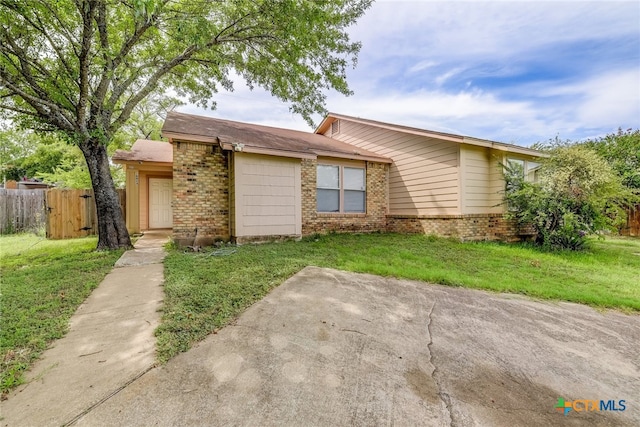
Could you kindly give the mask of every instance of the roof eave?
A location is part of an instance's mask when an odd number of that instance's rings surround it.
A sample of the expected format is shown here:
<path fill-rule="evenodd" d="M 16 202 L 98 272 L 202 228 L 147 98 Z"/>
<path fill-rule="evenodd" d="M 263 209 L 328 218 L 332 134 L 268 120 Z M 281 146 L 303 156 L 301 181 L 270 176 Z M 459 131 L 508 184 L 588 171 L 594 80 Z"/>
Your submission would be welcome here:
<path fill-rule="evenodd" d="M 464 137 L 462 136 L 431 131 L 414 128 L 403 128 L 398 125 L 391 124 L 365 119 L 337 114 L 330 112 L 320 126 L 327 126 L 332 122 L 338 119 L 346 120 L 361 124 L 378 127 L 378 128 L 411 134 L 431 138 L 444 140 L 454 142 L 462 142 Z M 317 133 L 321 130 L 326 132 L 326 129 L 319 127 Z M 324 124 L 326 120 L 327 124 Z"/>
<path fill-rule="evenodd" d="M 328 129 L 332 122 L 336 119 L 333 115 L 333 113 L 328 113 L 322 121 L 315 130 L 314 133 L 317 134 L 324 134 Z"/>
<path fill-rule="evenodd" d="M 384 157 L 362 155 L 355 153 L 351 154 L 332 151 L 317 150 L 313 150 L 317 156 L 329 157 L 345 159 L 366 161 L 391 164 L 392 160 L 388 158 Z"/>
<path fill-rule="evenodd" d="M 162 136 L 168 139 L 171 143 L 179 141 L 183 141 L 187 142 L 190 141 L 203 143 L 216 144 L 220 144 L 219 138 L 214 136 L 213 137 L 209 136 L 201 135 L 180 133 L 168 131 L 163 131 Z"/>
<path fill-rule="evenodd" d="M 525 155 L 537 157 L 548 157 L 548 154 L 541 152 L 537 150 L 519 146 L 497 142 L 493 141 L 470 137 L 463 137 L 463 143 L 465 144 L 472 145 L 489 148 L 496 150 Z"/>
<path fill-rule="evenodd" d="M 270 149 L 266 148 L 225 142 L 221 142 L 220 144 L 223 150 L 246 153 L 253 154 L 259 154 L 283 157 L 297 158 L 302 159 L 314 159 L 318 156 L 315 153 L 285 150 Z"/>
<path fill-rule="evenodd" d="M 141 159 L 113 159 L 112 157 L 112 161 L 116 164 L 127 165 L 138 165 L 172 167 L 173 162 L 167 162 L 153 161 Z"/>

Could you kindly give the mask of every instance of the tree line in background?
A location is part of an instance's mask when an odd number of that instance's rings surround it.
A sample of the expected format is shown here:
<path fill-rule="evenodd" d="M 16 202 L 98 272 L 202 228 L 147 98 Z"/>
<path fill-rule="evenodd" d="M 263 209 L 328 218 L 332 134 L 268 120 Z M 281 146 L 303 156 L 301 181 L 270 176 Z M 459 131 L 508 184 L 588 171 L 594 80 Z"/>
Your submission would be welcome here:
<path fill-rule="evenodd" d="M 0 130 L 0 181 L 13 180 L 34 179 L 63 188 L 80 189 L 92 189 L 92 184 L 88 168 L 82 153 L 76 145 L 70 145 L 56 132 L 38 132 L 27 129 L 20 129 L 15 126 L 6 126 L 5 130 Z M 184 103 L 175 98 L 151 96 L 140 103 L 135 109 L 130 118 L 106 146 L 110 158 L 117 149 L 129 149 L 136 139 L 146 139 L 161 140 L 161 128 L 167 112 Z M 111 173 L 116 187 L 123 187 L 125 176 L 121 168 L 111 165 Z"/>
<path fill-rule="evenodd" d="M 542 160 L 535 182 L 528 181 L 517 165 L 505 165 L 506 186 L 504 199 L 508 210 L 508 215 L 520 224 L 534 227 L 536 244 L 551 250 L 560 249 L 580 250 L 586 247 L 588 236 L 608 231 L 617 232 L 626 222 L 626 213 L 640 202 L 640 130 L 621 130 L 600 138 L 577 142 L 555 138 L 547 142 L 536 144 L 532 147 L 547 153 L 548 157 Z"/>

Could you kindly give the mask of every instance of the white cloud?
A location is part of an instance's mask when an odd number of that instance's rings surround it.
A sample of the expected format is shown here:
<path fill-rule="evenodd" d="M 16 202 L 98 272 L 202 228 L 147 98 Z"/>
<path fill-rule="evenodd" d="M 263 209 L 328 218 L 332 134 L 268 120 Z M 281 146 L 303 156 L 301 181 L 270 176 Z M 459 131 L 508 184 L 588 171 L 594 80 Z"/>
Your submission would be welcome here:
<path fill-rule="evenodd" d="M 584 102 L 579 107 L 577 113 L 579 121 L 586 124 L 595 123 L 600 125 L 619 126 L 638 126 L 640 119 L 640 68 L 620 73 L 613 73 L 596 77 L 584 83 L 578 87 L 584 92 Z"/>
<path fill-rule="evenodd" d="M 250 89 L 243 78 L 239 74 L 232 73 L 229 77 L 235 89 L 231 92 L 223 90 L 213 96 L 212 101 L 216 102 L 216 110 L 206 109 L 193 105 L 186 105 L 178 108 L 177 110 L 184 113 L 215 117 L 228 120 L 249 122 L 262 125 L 309 131 L 310 127 L 300 116 L 293 114 L 289 111 L 289 106 L 260 87 Z"/>
<path fill-rule="evenodd" d="M 511 1 L 475 2 L 453 1 L 448 2 L 408 1 L 377 1 L 352 31 L 355 38 L 362 41 L 367 54 L 373 57 L 385 57 L 390 54 L 419 57 L 431 60 L 440 56 L 462 58 L 471 56 L 493 55 L 503 57 L 550 44 L 596 38 L 609 38 L 621 35 L 638 33 L 638 7 L 636 1 L 616 2 L 559 1 L 549 2 L 517 2 Z"/>
<path fill-rule="evenodd" d="M 434 79 L 435 83 L 439 86 L 442 86 L 447 80 L 463 71 L 465 69 L 462 67 L 457 67 L 455 68 L 450 70 L 438 76 Z"/>
<path fill-rule="evenodd" d="M 439 64 L 435 62 L 428 60 L 422 60 L 417 63 L 409 68 L 406 72 L 410 74 L 420 72 L 426 70 L 435 66 Z"/>
<path fill-rule="evenodd" d="M 421 90 L 411 93 L 404 93 L 374 94 L 367 96 L 358 96 L 351 98 L 333 100 L 329 109 L 349 115 L 436 130 L 465 134 L 472 134 L 475 129 L 482 128 L 485 124 L 490 123 L 497 125 L 496 118 L 500 121 L 531 119 L 535 117 L 535 112 L 527 102 L 518 102 L 502 101 L 492 94 L 479 91 L 465 91 L 453 94 L 440 91 L 429 91 Z M 491 137 L 488 135 L 473 135 L 481 137 Z"/>

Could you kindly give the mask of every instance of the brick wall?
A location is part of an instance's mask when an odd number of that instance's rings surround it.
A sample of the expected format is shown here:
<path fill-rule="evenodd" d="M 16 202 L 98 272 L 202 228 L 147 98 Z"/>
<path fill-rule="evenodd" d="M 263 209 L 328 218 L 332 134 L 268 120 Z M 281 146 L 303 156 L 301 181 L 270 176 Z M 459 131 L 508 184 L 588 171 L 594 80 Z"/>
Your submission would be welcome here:
<path fill-rule="evenodd" d="M 176 242 L 181 245 L 208 245 L 217 240 L 229 240 L 229 172 L 227 155 L 217 146 L 187 142 L 173 142 L 173 235 Z"/>
<path fill-rule="evenodd" d="M 386 227 L 387 195 L 387 165 L 380 163 L 366 162 L 366 213 L 360 214 L 317 213 L 316 184 L 317 160 L 303 159 L 301 166 L 302 212 L 302 235 L 307 235 L 315 233 L 338 232 L 364 232 L 385 231 Z"/>
<path fill-rule="evenodd" d="M 419 216 L 403 215 L 387 215 L 387 231 L 401 233 L 418 233 L 431 234 L 443 237 L 453 237 L 464 241 L 473 240 L 485 240 L 516 241 L 528 238 L 533 230 L 519 227 L 514 221 L 505 219 L 502 214 L 470 214 L 464 215 Z"/>

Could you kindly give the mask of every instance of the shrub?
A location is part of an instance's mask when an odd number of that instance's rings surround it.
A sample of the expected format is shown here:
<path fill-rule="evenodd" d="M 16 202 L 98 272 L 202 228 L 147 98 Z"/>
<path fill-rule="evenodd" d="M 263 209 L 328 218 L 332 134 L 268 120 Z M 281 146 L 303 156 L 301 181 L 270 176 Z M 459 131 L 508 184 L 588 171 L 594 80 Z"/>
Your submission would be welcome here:
<path fill-rule="evenodd" d="M 508 215 L 522 224 L 532 225 L 536 233 L 536 243 L 548 249 L 559 249 L 580 250 L 584 248 L 589 235 L 619 226 L 625 219 L 624 205 L 632 196 L 629 190 L 623 186 L 620 177 L 616 175 L 608 164 L 593 151 L 583 146 L 559 146 L 550 151 L 550 157 L 543 160 L 538 176 L 538 182 L 527 182 L 520 169 L 505 164 L 506 189 L 504 198 L 508 208 Z"/>

